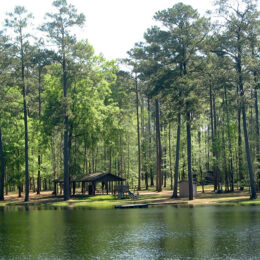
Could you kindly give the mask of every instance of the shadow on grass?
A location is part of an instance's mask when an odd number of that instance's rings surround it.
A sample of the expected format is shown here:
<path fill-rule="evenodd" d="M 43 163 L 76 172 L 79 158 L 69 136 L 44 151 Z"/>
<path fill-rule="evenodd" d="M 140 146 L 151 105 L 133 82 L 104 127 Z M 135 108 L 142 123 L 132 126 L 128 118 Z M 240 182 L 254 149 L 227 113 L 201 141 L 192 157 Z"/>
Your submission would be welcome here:
<path fill-rule="evenodd" d="M 213 192 L 207 193 L 209 192 L 205 193 L 199 193 L 196 197 L 196 198 L 201 199 L 216 199 L 221 198 L 238 197 L 249 196 L 249 193 L 243 192 L 243 193 L 235 191 L 233 192 L 229 192 L 217 193 Z"/>
<path fill-rule="evenodd" d="M 0 207 L 11 206 L 31 206 L 48 207 L 46 206 L 55 207 L 68 207 L 70 208 L 75 207 L 98 208 L 113 208 L 117 204 L 122 204 L 147 203 L 151 205 L 156 205 L 160 204 L 165 205 L 170 204 L 174 205 L 175 204 L 181 205 L 182 204 L 188 204 L 188 202 L 187 198 L 180 198 L 174 199 L 168 195 L 162 194 L 155 193 L 157 194 L 140 194 L 137 199 L 133 199 L 127 196 L 120 199 L 116 196 L 110 194 L 106 195 L 97 194 L 96 196 L 90 195 L 78 194 L 71 197 L 71 200 L 67 201 L 63 201 L 63 195 L 56 196 L 48 194 L 42 196 L 38 196 L 31 197 L 29 202 L 24 202 L 22 198 L 18 200 L 14 197 L 9 200 L 4 201 L 0 206 Z M 223 205 L 260 205 L 260 200 L 249 200 L 249 196 L 248 192 L 237 192 L 233 192 L 217 194 L 213 192 L 199 193 L 196 198 L 194 205 L 206 204 Z M 193 204 L 193 202 L 189 203 L 189 204 Z"/>

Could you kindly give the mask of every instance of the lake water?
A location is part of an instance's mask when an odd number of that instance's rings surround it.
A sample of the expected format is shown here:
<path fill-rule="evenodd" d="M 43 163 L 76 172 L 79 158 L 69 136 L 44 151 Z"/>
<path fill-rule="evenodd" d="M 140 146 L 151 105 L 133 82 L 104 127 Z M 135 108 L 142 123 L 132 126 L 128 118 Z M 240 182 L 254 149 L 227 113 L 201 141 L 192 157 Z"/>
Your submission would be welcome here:
<path fill-rule="evenodd" d="M 28 209 L 11 207 L 6 209 L 0 208 L 0 259 L 136 259 L 260 259 L 260 206 L 236 206 L 232 207 L 222 206 L 217 207 L 213 206 L 188 208 L 190 207 L 183 207 L 165 206 L 167 207 L 156 207 L 145 209 L 98 210 L 82 209 Z"/>

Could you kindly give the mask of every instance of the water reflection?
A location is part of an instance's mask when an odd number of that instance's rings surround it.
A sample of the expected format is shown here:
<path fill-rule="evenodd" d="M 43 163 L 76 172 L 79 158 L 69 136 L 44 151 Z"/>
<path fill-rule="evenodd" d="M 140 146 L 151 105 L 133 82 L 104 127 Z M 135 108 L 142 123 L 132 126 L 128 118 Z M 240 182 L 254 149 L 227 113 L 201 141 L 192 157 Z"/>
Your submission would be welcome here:
<path fill-rule="evenodd" d="M 247 258 L 253 259 L 260 255 L 260 251 L 258 247 L 260 240 L 260 207 L 241 206 L 235 207 L 205 207 L 183 208 L 168 206 L 164 207 L 141 209 L 117 210 L 59 209 L 40 209 L 30 208 L 26 210 L 21 208 L 0 208 L 0 256 L 5 259 L 141 259 L 180 259 L 184 258 L 203 259 L 243 259 Z"/>

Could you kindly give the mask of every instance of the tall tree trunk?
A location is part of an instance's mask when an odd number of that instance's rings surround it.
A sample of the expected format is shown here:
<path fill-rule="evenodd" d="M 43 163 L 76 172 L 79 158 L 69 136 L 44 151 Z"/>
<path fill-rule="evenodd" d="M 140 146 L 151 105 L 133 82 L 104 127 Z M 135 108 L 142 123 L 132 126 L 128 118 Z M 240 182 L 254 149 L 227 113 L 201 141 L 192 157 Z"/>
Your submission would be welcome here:
<path fill-rule="evenodd" d="M 119 176 L 122 177 L 123 177 L 123 144 L 122 137 L 120 134 L 120 152 L 119 167 Z"/>
<path fill-rule="evenodd" d="M 230 121 L 228 107 L 228 103 L 227 94 L 226 85 L 224 85 L 224 89 L 225 109 L 226 119 L 228 131 L 227 130 L 228 139 L 229 159 L 229 174 L 228 174 L 230 186 L 230 191 L 233 192 L 234 190 L 234 184 L 233 167 L 233 158 L 232 147 L 230 131 Z"/>
<path fill-rule="evenodd" d="M 137 77 L 136 79 L 136 87 L 135 92 L 136 90 L 136 108 L 137 124 L 137 130 L 138 152 L 138 188 L 137 188 L 140 192 L 141 188 L 141 154 L 140 139 L 140 135 L 139 118 L 139 101 L 138 90 L 138 86 Z"/>
<path fill-rule="evenodd" d="M 5 189 L 5 193 L 6 197 L 8 194 L 9 188 L 10 190 L 10 185 L 6 185 Z M 5 177 L 4 182 L 6 183 L 8 179 L 8 177 L 7 173 L 5 173 Z"/>
<path fill-rule="evenodd" d="M 5 159 L 3 145 L 2 139 L 2 135 L 1 126 L 0 127 L 0 154 L 1 170 L 0 187 L 0 199 L 1 201 L 4 200 L 4 190 L 5 174 Z"/>
<path fill-rule="evenodd" d="M 255 186 L 254 173 L 251 158 L 249 142 L 248 135 L 247 126 L 246 109 L 244 91 L 243 81 L 242 74 L 241 57 L 242 49 L 240 43 L 240 34 L 239 32 L 237 36 L 238 42 L 238 55 L 236 61 L 237 70 L 238 76 L 238 83 L 240 91 L 241 102 L 241 106 L 242 114 L 244 135 L 245 145 L 246 154 L 248 166 L 248 168 L 250 180 L 251 194 L 250 199 L 255 199 L 257 198 Z"/>
<path fill-rule="evenodd" d="M 207 170 L 209 173 L 210 165 L 210 129 L 209 131 L 210 127 L 208 124 L 207 129 L 207 139 L 205 136 L 205 148 L 207 148 Z"/>
<path fill-rule="evenodd" d="M 202 188 L 202 193 L 204 193 L 204 182 L 202 169 L 201 162 L 201 153 L 202 155 L 201 146 L 201 131 L 198 131 L 198 135 L 199 151 L 199 164 L 200 176 Z"/>
<path fill-rule="evenodd" d="M 69 160 L 68 158 L 69 169 L 69 173 L 71 172 L 71 168 L 73 164 L 73 160 L 76 156 L 76 153 L 73 153 L 72 150 L 73 145 L 72 144 L 73 140 L 73 136 L 74 126 L 72 122 L 69 122 L 68 125 L 68 152 Z M 70 186 L 70 190 L 71 192 L 71 188 Z M 76 143 L 76 140 L 75 141 Z"/>
<path fill-rule="evenodd" d="M 161 145 L 160 128 L 160 113 L 159 102 L 157 98 L 155 102 L 156 108 L 156 141 L 157 159 L 157 163 L 156 186 L 156 191 L 160 192 L 162 189 L 162 174 L 161 170 L 162 158 L 162 149 Z"/>
<path fill-rule="evenodd" d="M 23 103 L 24 121 L 24 125 L 25 133 L 24 131 L 25 143 L 25 198 L 24 202 L 29 201 L 29 165 L 28 146 L 28 132 L 27 113 L 27 108 L 26 95 L 25 76 L 24 54 L 23 49 L 23 38 L 24 37 L 20 36 L 21 42 L 20 41 L 21 51 L 21 71 L 22 87 Z"/>
<path fill-rule="evenodd" d="M 38 168 L 37 183 L 37 194 L 40 194 L 41 188 L 41 159 L 40 150 L 38 150 Z"/>
<path fill-rule="evenodd" d="M 167 184 L 167 171 L 166 173 L 167 165 L 167 132 L 166 127 L 163 128 L 164 132 L 164 140 L 163 153 L 162 157 L 163 165 L 163 187 L 166 188 Z"/>
<path fill-rule="evenodd" d="M 216 115 L 215 100 L 214 96 L 212 92 L 212 87 L 210 83 L 210 91 L 209 95 L 210 99 L 210 118 L 211 132 L 211 136 L 213 149 L 213 157 L 216 159 L 213 166 L 214 185 L 214 190 L 218 190 L 219 188 L 219 174 L 217 162 L 218 160 L 218 153 L 216 150 L 216 143 L 215 145 L 216 139 L 216 132 L 217 128 Z"/>
<path fill-rule="evenodd" d="M 173 188 L 173 174 L 172 167 L 171 148 L 171 123 L 169 123 L 169 127 L 168 138 L 169 159 L 170 175 L 170 186 L 172 191 Z"/>
<path fill-rule="evenodd" d="M 260 145 L 259 134 L 260 136 L 259 127 L 259 120 L 258 101 L 258 95 L 257 91 L 258 87 L 257 77 L 257 73 L 256 69 L 253 69 L 252 74 L 253 74 L 254 84 L 254 101 L 255 115 L 255 119 L 256 137 L 256 156 L 258 172 L 257 174 L 259 175 L 260 173 Z M 257 57 L 255 50 L 257 50 L 257 44 L 256 46 L 257 40 L 256 35 L 253 34 L 250 43 L 252 60 L 256 59 Z M 257 176 L 259 182 L 259 178 L 260 176 Z"/>
<path fill-rule="evenodd" d="M 149 173 L 145 172 L 145 188 L 147 191 L 149 187 L 148 180 L 148 174 Z"/>
<path fill-rule="evenodd" d="M 192 173 L 191 156 L 191 125 L 190 127 L 191 121 L 190 112 L 187 112 L 186 115 L 186 121 L 187 139 L 187 150 L 188 168 L 188 172 L 189 190 L 189 200 L 193 200 L 193 178 Z"/>
<path fill-rule="evenodd" d="M 127 147 L 128 145 L 127 154 L 127 175 L 126 179 L 129 180 L 130 176 L 130 144 L 128 140 L 128 144 Z"/>
<path fill-rule="evenodd" d="M 86 138 L 84 138 L 84 157 L 83 161 L 84 159 L 83 166 L 83 175 L 88 174 L 88 167 L 87 152 L 87 147 Z"/>
<path fill-rule="evenodd" d="M 22 197 L 22 187 L 23 189 L 22 185 L 19 185 L 18 188 L 18 196 L 19 198 Z"/>
<path fill-rule="evenodd" d="M 59 153 L 59 161 L 58 159 L 59 165 L 59 172 L 61 175 L 62 171 L 64 176 L 64 132 L 60 132 Z"/>
<path fill-rule="evenodd" d="M 54 181 L 57 177 L 57 172 L 56 174 L 57 168 L 56 159 L 55 144 L 52 136 L 51 139 L 51 146 L 52 162 L 53 177 Z"/>
<path fill-rule="evenodd" d="M 151 127 L 151 113 L 150 100 L 148 97 L 148 109 L 147 107 L 148 111 L 148 128 L 149 144 L 149 152 L 148 150 L 149 158 L 149 166 L 150 176 L 150 180 L 151 182 L 150 183 L 152 188 L 154 186 L 153 177 L 153 167 L 150 162 L 151 162 L 151 156 L 152 152 L 151 150 L 152 146 L 152 142 Z"/>
<path fill-rule="evenodd" d="M 258 101 L 257 84 L 257 74 L 255 70 L 253 73 L 254 77 L 254 81 L 255 85 L 254 90 L 254 98 L 255 100 L 254 104 L 255 110 L 255 118 L 256 136 L 256 155 L 257 167 L 256 165 L 257 170 L 256 175 L 257 173 L 257 179 L 258 183 L 257 187 L 259 191 L 260 187 L 260 151 L 259 130 L 259 118 L 258 105 Z"/>
<path fill-rule="evenodd" d="M 223 123 L 222 130 L 222 137 L 223 153 L 223 162 L 224 174 L 225 180 L 224 178 L 225 182 L 225 191 L 228 191 L 229 189 L 228 174 L 227 168 L 226 155 L 226 148 L 225 141 L 226 143 L 225 136 L 225 132 L 224 125 Z M 223 101 L 224 103 L 224 100 Z"/>
<path fill-rule="evenodd" d="M 238 174 L 240 185 L 240 190 L 243 190 L 244 187 L 243 186 L 244 177 L 242 169 L 243 168 L 243 164 L 242 159 L 243 161 L 242 154 L 242 142 L 241 125 L 241 103 L 239 99 L 238 100 L 237 104 L 238 106 L 237 117 L 238 135 L 238 154 Z M 237 87 L 237 93 L 239 96 L 239 91 Z"/>
<path fill-rule="evenodd" d="M 41 156 L 40 145 L 38 145 L 38 168 L 37 185 L 37 194 L 40 194 L 41 188 Z M 38 115 L 40 121 L 41 113 L 41 70 L 39 67 L 38 76 Z"/>
<path fill-rule="evenodd" d="M 70 185 L 69 166 L 69 153 L 68 136 L 69 132 L 68 111 L 67 92 L 67 80 L 66 61 L 64 45 L 62 45 L 63 60 L 62 64 L 63 72 L 63 91 L 65 103 L 65 107 L 64 126 L 64 152 L 63 150 L 64 156 L 64 199 L 65 201 L 70 199 Z"/>
<path fill-rule="evenodd" d="M 140 140 L 140 152 L 141 156 L 143 156 L 141 159 L 141 178 L 142 180 L 145 179 L 145 186 L 147 190 L 147 185 L 148 183 L 146 182 L 147 178 L 146 176 L 147 174 L 147 170 L 145 169 L 144 168 L 146 164 L 147 160 L 146 155 L 146 151 L 143 150 L 145 149 L 143 143 L 144 145 L 144 141 L 142 140 L 146 139 L 145 134 L 145 124 L 144 107 L 144 99 L 143 95 L 140 95 L 140 99 L 141 103 L 140 107 L 141 109 L 141 123 Z M 145 154 L 143 157 L 144 152 L 145 152 Z M 145 176 L 144 174 L 145 171 Z M 146 158 L 143 158 L 144 157 Z"/>
<path fill-rule="evenodd" d="M 175 198 L 179 197 L 178 196 L 178 183 L 179 167 L 179 163 L 180 145 L 181 127 L 181 115 L 182 114 L 178 113 L 177 120 L 178 125 L 177 128 L 177 132 L 176 149 L 176 153 L 175 166 L 174 183 L 174 188 L 172 197 Z"/>
<path fill-rule="evenodd" d="M 251 159 L 249 143 L 248 139 L 247 126 L 246 117 L 246 113 L 245 104 L 242 104 L 242 109 L 243 127 L 244 132 L 245 146 L 247 159 L 249 174 L 250 180 L 251 194 L 250 199 L 256 199 L 257 197 L 255 187 L 254 175 L 252 163 Z"/>

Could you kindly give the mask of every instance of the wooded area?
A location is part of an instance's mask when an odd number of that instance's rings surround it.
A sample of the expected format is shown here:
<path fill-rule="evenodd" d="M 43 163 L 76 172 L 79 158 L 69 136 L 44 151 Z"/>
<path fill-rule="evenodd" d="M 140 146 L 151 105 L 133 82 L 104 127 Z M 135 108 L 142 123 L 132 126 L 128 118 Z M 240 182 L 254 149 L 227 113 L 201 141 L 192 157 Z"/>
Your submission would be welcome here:
<path fill-rule="evenodd" d="M 250 198 L 255 199 L 260 186 L 260 151 L 258 107 L 259 67 L 259 14 L 255 0 L 242 0 L 235 5 L 229 0 L 216 0 L 216 13 L 203 17 L 190 6 L 179 3 L 166 10 L 158 11 L 153 18 L 158 22 L 144 33 L 144 41 L 138 43 L 130 50 L 128 59 L 113 61 L 94 55 L 94 49 L 87 40 L 78 41 L 73 32 L 74 28 L 84 26 L 85 17 L 64 0 L 56 0 L 37 34 L 31 35 L 32 14 L 19 5 L 5 18 L 5 25 L 0 35 L 0 159 L 1 168 L 0 189 L 0 201 L 11 191 L 25 192 L 25 201 L 29 200 L 29 191 L 40 194 L 41 190 L 53 189 L 53 180 L 64 177 L 64 200 L 70 199 L 70 178 L 98 172 L 108 172 L 125 179 L 131 187 L 137 186 L 138 190 L 154 187 L 158 192 L 167 187 L 173 190 L 173 197 L 178 197 L 178 180 L 189 179 L 189 199 L 193 200 L 192 183 L 194 177 L 202 186 L 213 182 L 215 191 L 219 192 L 250 187 Z M 130 68 L 122 71 L 123 66 Z"/>

